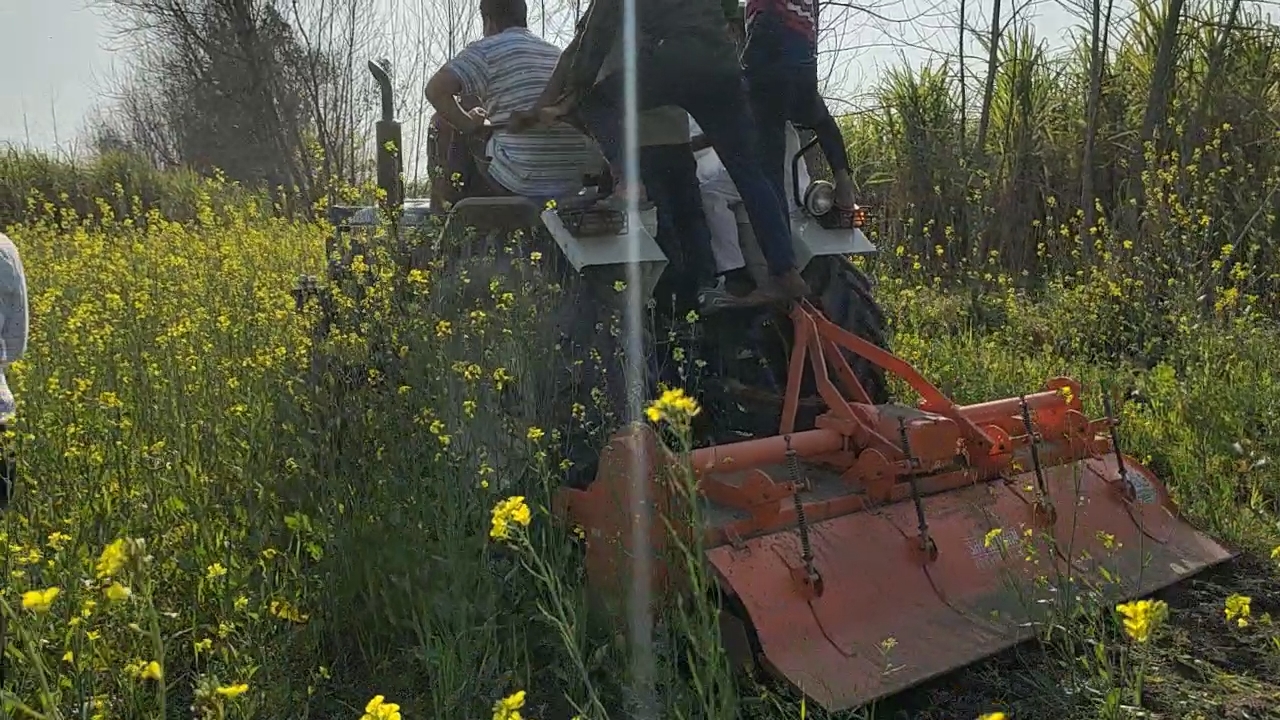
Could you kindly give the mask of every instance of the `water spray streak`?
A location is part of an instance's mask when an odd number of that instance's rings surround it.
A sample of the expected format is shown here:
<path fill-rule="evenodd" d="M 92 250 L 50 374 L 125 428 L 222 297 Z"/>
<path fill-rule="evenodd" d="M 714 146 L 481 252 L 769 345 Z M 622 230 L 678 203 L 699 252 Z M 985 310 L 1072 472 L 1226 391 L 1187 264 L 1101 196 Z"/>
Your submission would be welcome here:
<path fill-rule="evenodd" d="M 642 226 L 639 214 L 639 185 L 638 100 L 636 0 L 623 0 L 624 135 L 625 181 L 627 192 L 628 233 L 627 298 L 624 325 L 626 361 L 625 373 L 628 421 L 635 422 L 642 418 L 646 368 L 641 328 L 643 299 L 640 294 L 639 253 L 639 231 Z M 642 454 L 633 454 L 629 470 L 632 486 L 632 547 L 640 549 L 633 564 L 628 619 L 631 643 L 632 717 L 642 720 L 658 717 L 653 692 L 654 663 L 650 593 L 651 558 L 648 551 L 650 522 L 647 475 L 642 470 Z"/>

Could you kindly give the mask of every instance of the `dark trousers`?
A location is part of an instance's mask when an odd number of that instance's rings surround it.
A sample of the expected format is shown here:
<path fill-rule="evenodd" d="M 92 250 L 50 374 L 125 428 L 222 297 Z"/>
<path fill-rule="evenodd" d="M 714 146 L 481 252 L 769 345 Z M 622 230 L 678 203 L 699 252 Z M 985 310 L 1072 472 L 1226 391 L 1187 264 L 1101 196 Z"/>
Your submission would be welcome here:
<path fill-rule="evenodd" d="M 640 63 L 638 101 L 640 111 L 667 105 L 677 105 L 692 115 L 714 148 L 739 191 L 752 226 L 773 275 L 782 275 L 796 267 L 791 240 L 788 206 L 776 195 L 758 156 L 757 136 L 739 71 L 709 70 L 698 67 L 663 67 L 663 62 L 656 60 L 651 63 Z M 578 113 L 611 167 L 621 171 L 625 168 L 623 74 L 619 72 L 599 83 L 579 104 Z M 710 241 L 705 245 L 710 256 Z"/>
<path fill-rule="evenodd" d="M 657 208 L 658 243 L 668 255 L 678 254 L 684 260 L 679 264 L 691 288 L 711 283 L 716 272 L 711 243 L 711 235 L 702 205 L 696 160 L 690 144 L 686 144 L 649 146 L 640 148 L 640 174 L 649 196 Z"/>
<path fill-rule="evenodd" d="M 785 166 L 793 159 L 786 157 L 786 123 L 813 129 L 833 171 L 849 170 L 849 160 L 839 128 L 819 92 L 816 66 L 792 67 L 774 65 L 760 66 L 748 67 L 745 73 L 751 104 L 759 135 L 758 150 L 764 170 L 775 192 L 787 207 L 794 188 L 784 188 Z"/>

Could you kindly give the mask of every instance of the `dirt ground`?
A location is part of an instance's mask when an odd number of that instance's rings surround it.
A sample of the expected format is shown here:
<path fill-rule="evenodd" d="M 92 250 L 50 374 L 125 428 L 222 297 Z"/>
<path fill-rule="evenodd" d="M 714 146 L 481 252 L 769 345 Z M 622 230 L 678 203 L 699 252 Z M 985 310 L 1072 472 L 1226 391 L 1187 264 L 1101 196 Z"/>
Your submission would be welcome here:
<path fill-rule="evenodd" d="M 1268 613 L 1280 623 L 1280 578 L 1273 561 L 1244 555 L 1155 595 L 1169 604 L 1169 619 L 1148 660 L 1149 667 L 1142 709 L 1126 706 L 1126 716 L 1166 720 L 1257 720 L 1280 717 L 1280 649 L 1268 645 L 1257 624 L 1242 629 L 1225 621 L 1223 600 L 1234 592 L 1252 597 L 1253 617 Z M 985 712 L 1004 710 L 1016 720 L 1060 720 L 1098 717 L 1099 696 L 1083 678 L 1075 683 L 1067 663 L 1043 651 L 1037 643 L 1027 643 L 980 664 L 939 679 L 894 698 L 874 710 L 876 719 L 956 720 L 976 717 Z"/>

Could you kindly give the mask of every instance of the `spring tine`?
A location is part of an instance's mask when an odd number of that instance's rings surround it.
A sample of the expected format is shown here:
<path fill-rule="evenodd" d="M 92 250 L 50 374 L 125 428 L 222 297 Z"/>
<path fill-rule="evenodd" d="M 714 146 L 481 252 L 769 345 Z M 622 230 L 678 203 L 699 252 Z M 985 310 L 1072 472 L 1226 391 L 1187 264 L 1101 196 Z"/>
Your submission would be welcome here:
<path fill-rule="evenodd" d="M 1103 390 L 1103 403 L 1113 450 L 1116 460 L 1120 480 L 1124 481 L 1127 477 L 1126 471 L 1119 440 L 1117 427 L 1118 421 L 1113 412 L 1113 407 L 1110 396 L 1110 384 L 1105 384 Z"/>
<path fill-rule="evenodd" d="M 791 445 L 791 436 L 787 434 L 784 438 L 787 447 L 786 454 L 788 471 L 794 488 L 793 499 L 798 525 L 802 549 L 802 556 L 807 573 L 812 577 L 816 577 L 817 573 L 813 561 L 813 556 L 802 498 L 801 499 L 802 484 L 799 465 L 796 452 Z"/>
<path fill-rule="evenodd" d="M 1037 483 L 1038 494 L 1043 502 L 1048 496 L 1047 487 L 1039 455 L 1039 434 L 1033 429 L 1028 405 L 1024 394 L 1019 396 L 1023 423 L 1029 438 L 1030 452 Z"/>
<path fill-rule="evenodd" d="M 921 542 L 924 547 L 929 547 L 932 543 L 929 533 L 928 526 L 914 470 L 917 462 L 911 452 L 904 418 L 899 417 L 898 421 L 900 437 L 904 453 L 912 467 L 912 471 L 909 475 L 908 479 L 917 516 Z"/>

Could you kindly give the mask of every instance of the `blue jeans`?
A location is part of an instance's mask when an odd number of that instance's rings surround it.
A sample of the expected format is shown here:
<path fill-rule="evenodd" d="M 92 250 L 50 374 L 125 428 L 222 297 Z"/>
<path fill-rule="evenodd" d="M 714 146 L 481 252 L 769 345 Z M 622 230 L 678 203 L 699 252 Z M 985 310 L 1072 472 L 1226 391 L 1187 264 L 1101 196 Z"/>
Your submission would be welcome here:
<path fill-rule="evenodd" d="M 781 66 L 775 63 L 749 66 L 745 71 L 753 113 L 759 132 L 758 152 L 771 184 L 786 207 L 794 188 L 784 188 L 785 165 L 793 160 L 786 156 L 786 124 L 789 120 L 793 125 L 813 129 L 833 172 L 849 171 L 850 165 L 842 136 L 819 91 L 816 66 Z"/>
<path fill-rule="evenodd" d="M 703 72 L 698 68 L 641 67 L 640 71 L 638 109 L 642 111 L 666 105 L 679 106 L 693 116 L 717 153 L 738 190 L 772 275 L 780 276 L 796 268 L 791 236 L 788 205 L 775 192 L 758 154 L 757 135 L 741 75 L 737 72 Z M 595 139 L 611 168 L 621 173 L 625 167 L 622 78 L 620 71 L 597 84 L 579 104 L 577 111 L 589 134 Z M 710 256 L 710 239 L 705 245 Z"/>

